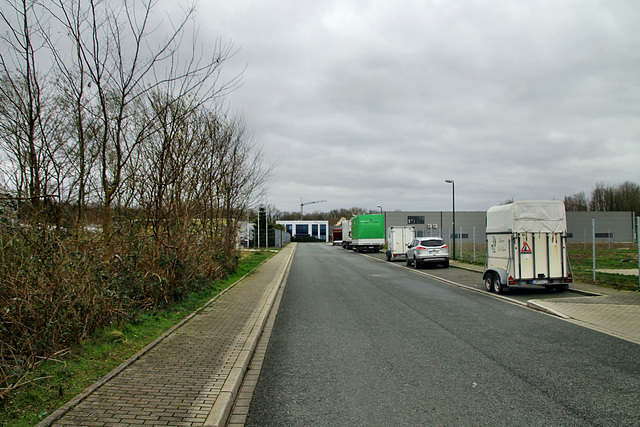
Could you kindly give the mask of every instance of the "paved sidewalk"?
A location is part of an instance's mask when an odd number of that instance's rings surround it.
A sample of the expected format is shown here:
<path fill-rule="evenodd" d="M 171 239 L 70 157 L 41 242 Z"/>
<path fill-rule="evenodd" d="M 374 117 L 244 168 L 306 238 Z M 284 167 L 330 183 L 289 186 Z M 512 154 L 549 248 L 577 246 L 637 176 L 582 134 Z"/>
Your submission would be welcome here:
<path fill-rule="evenodd" d="M 249 275 L 168 332 L 39 424 L 39 426 L 138 426 L 143 425 L 166 426 L 221 426 L 225 424 L 237 392 L 278 291 L 285 281 L 295 250 L 295 244 L 290 244 Z"/>
<path fill-rule="evenodd" d="M 531 300 L 527 303 L 530 307 L 551 313 L 591 328 L 635 343 L 640 344 L 640 292 L 618 291 L 611 289 L 598 289 L 600 296 L 583 296 L 572 298 Z M 583 284 L 573 284 L 573 288 L 589 292 L 595 292 L 592 288 Z"/>
<path fill-rule="evenodd" d="M 580 283 L 571 283 L 570 289 L 584 295 L 573 298 L 553 298 L 528 300 L 527 305 L 531 308 L 546 312 L 601 332 L 621 338 L 635 343 L 640 344 L 640 291 L 621 291 L 595 285 Z M 484 271 L 482 267 L 470 265 L 452 261 L 451 266 L 480 272 Z"/>

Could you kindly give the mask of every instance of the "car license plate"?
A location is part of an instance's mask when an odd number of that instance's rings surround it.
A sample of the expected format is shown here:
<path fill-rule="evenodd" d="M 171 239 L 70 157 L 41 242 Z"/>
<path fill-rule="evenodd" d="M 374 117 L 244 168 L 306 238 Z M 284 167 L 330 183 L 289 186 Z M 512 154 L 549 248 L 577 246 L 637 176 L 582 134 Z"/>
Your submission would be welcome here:
<path fill-rule="evenodd" d="M 532 280 L 532 284 L 537 285 L 547 284 L 550 282 L 546 279 L 541 279 L 539 280 Z"/>

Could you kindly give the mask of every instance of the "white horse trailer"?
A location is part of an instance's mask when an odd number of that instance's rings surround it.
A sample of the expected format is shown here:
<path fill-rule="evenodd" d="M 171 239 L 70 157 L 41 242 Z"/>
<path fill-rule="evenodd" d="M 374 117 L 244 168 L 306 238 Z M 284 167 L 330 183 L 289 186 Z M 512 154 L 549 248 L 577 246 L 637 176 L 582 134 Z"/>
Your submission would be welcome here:
<path fill-rule="evenodd" d="M 518 201 L 509 204 L 493 207 L 488 210 L 486 218 L 487 256 L 483 278 L 486 290 L 501 293 L 515 286 L 539 286 L 560 291 L 566 290 L 573 279 L 567 253 L 566 213 L 564 203 L 560 201 Z"/>

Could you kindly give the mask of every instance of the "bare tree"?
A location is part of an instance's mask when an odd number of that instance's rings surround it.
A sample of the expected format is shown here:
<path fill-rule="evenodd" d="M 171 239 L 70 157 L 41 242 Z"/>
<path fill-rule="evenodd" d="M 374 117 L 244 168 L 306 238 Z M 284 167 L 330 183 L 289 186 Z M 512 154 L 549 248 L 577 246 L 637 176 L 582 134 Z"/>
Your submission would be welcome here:
<path fill-rule="evenodd" d="M 637 213 L 640 212 L 640 187 L 638 184 L 628 181 L 624 181 L 616 190 L 616 202 L 615 206 L 617 211 L 632 211 Z"/>
<path fill-rule="evenodd" d="M 76 192 L 75 204 L 77 210 L 76 225 L 84 224 L 87 196 L 92 167 L 97 159 L 97 153 L 94 148 L 96 137 L 100 132 L 99 125 L 93 116 L 91 103 L 95 100 L 95 93 L 91 93 L 91 83 L 86 72 L 83 52 L 82 37 L 83 25 L 88 19 L 87 10 L 83 9 L 81 1 L 70 1 L 58 0 L 52 8 L 47 9 L 51 17 L 57 20 L 66 31 L 72 54 L 68 57 L 62 56 L 51 38 L 46 39 L 57 68 L 57 85 L 61 94 L 56 100 L 62 111 L 66 113 L 67 123 L 62 133 L 66 141 L 66 155 L 64 162 L 67 166 L 67 179 L 71 181 L 67 198 L 70 202 L 73 197 L 71 193 Z"/>
<path fill-rule="evenodd" d="M 193 129 L 197 126 L 196 109 L 183 98 L 175 98 L 170 93 L 152 93 L 144 120 L 153 123 L 154 129 L 146 143 L 140 146 L 139 155 L 133 171 L 135 178 L 132 182 L 136 202 L 143 210 L 155 242 L 154 261 L 157 266 L 162 246 L 170 246 L 169 240 L 182 230 L 183 235 L 176 240 L 187 241 L 188 224 L 195 218 L 190 207 L 194 205 L 193 195 L 187 190 L 193 181 L 193 173 L 198 167 L 198 151 L 194 148 L 197 132 Z"/>
<path fill-rule="evenodd" d="M 199 186 L 201 195 L 200 199 L 203 206 L 203 214 L 207 219 L 202 223 L 207 227 L 206 231 L 214 244 L 218 245 L 226 255 L 235 248 L 239 220 L 246 219 L 252 200 L 259 199 L 267 188 L 268 178 L 274 166 L 264 164 L 260 149 L 246 132 L 244 122 L 239 118 L 222 120 L 219 115 L 209 112 L 205 116 L 200 146 L 206 163 L 200 168 Z"/>
<path fill-rule="evenodd" d="M 640 212 L 640 185 L 627 181 L 617 186 L 607 185 L 601 182 L 596 184 L 596 188 L 593 190 L 590 205 L 590 210 L 599 211 L 627 211 Z"/>
<path fill-rule="evenodd" d="M 228 225 L 224 229 L 226 233 L 223 237 L 227 256 L 234 249 L 238 226 L 237 219 L 245 217 L 247 208 L 251 205 L 252 198 L 261 199 L 267 188 L 269 176 L 273 166 L 267 165 L 263 162 L 261 150 L 247 133 L 244 121 L 240 117 L 230 121 L 228 125 L 228 143 L 223 165 L 224 176 L 219 186 L 222 202 L 221 206 L 223 222 Z"/>
<path fill-rule="evenodd" d="M 46 77 L 39 72 L 37 55 L 42 46 L 43 34 L 36 20 L 39 14 L 38 3 L 32 0 L 7 1 L 7 11 L 0 10 L 0 18 L 9 30 L 0 36 L 3 48 L 0 58 L 0 70 L 1 74 L 0 89 L 1 106 L 0 111 L 2 134 L 0 141 L 4 150 L 10 157 L 12 179 L 19 199 L 28 201 L 33 213 L 39 214 L 42 198 L 46 195 L 45 170 L 46 156 L 51 154 L 51 150 L 46 150 L 44 140 L 52 135 L 47 122 L 42 118 L 46 116 L 44 89 Z"/>
<path fill-rule="evenodd" d="M 206 57 L 193 48 L 187 58 L 181 58 L 181 44 L 195 11 L 193 5 L 185 10 L 185 15 L 164 38 L 156 32 L 157 28 L 152 25 L 154 0 L 143 0 L 120 3 L 98 0 L 86 0 L 84 10 L 82 0 L 58 0 L 60 21 L 66 26 L 76 46 L 79 69 L 76 74 L 83 81 L 85 75 L 95 91 L 97 116 L 100 132 L 95 142 L 99 148 L 99 163 L 103 208 L 102 224 L 106 261 L 110 258 L 111 223 L 113 203 L 121 196 L 119 192 L 125 178 L 123 172 L 136 154 L 138 146 L 146 141 L 155 130 L 153 122 L 144 123 L 137 120 L 149 106 L 144 99 L 150 92 L 164 89 L 169 92 L 177 89 L 181 98 L 199 92 L 203 100 L 220 93 L 225 89 L 215 85 L 218 69 L 230 54 L 230 48 L 219 45 L 213 55 Z M 76 89 L 76 99 L 82 99 L 82 92 Z M 206 87 L 206 94 L 202 97 L 202 90 Z M 70 78 L 75 75 L 67 72 Z"/>
<path fill-rule="evenodd" d="M 564 201 L 565 207 L 567 211 L 588 211 L 588 202 L 586 196 L 584 192 L 580 192 L 575 194 L 571 196 L 565 196 Z"/>

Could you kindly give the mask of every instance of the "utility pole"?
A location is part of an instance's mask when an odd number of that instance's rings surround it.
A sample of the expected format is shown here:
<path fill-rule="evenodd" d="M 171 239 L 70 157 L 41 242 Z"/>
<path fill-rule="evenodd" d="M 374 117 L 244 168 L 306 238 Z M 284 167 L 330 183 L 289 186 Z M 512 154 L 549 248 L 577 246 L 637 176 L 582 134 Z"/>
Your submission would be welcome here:
<path fill-rule="evenodd" d="M 322 200 L 307 202 L 303 202 L 303 200 L 301 197 L 300 210 L 300 220 L 304 219 L 303 218 L 303 208 L 305 205 L 314 204 L 318 203 L 327 202 L 327 200 Z"/>

